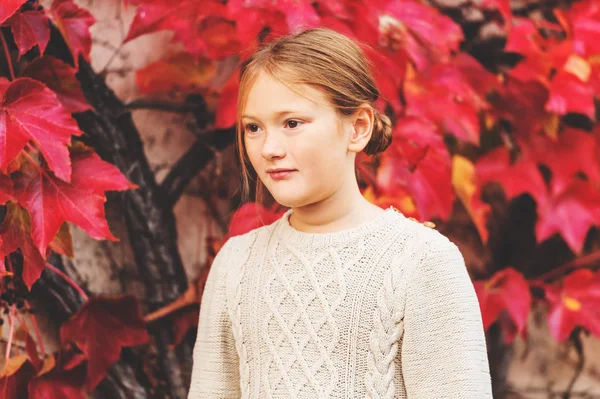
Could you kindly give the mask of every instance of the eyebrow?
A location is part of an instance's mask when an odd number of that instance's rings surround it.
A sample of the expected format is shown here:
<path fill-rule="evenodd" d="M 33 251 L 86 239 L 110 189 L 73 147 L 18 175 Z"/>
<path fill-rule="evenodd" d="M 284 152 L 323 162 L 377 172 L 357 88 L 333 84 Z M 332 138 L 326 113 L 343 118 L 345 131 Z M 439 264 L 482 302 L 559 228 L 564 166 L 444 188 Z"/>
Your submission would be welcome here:
<path fill-rule="evenodd" d="M 306 112 L 303 110 L 291 111 L 283 110 L 285 111 L 280 111 L 275 114 L 276 117 L 281 117 L 285 115 L 301 112 Z M 259 120 L 259 118 L 249 115 L 243 115 L 240 117 L 245 118 L 254 119 Z"/>

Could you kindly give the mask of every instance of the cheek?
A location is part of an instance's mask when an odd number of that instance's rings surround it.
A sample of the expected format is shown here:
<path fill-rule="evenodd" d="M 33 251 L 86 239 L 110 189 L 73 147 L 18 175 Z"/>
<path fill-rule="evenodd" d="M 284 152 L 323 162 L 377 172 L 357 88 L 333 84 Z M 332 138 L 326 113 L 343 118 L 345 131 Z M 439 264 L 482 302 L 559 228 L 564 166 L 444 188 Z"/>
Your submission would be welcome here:
<path fill-rule="evenodd" d="M 342 143 L 338 137 L 337 139 L 324 135 L 319 135 L 303 141 L 294 146 L 294 157 L 311 177 L 323 178 L 332 175 L 337 178 L 343 170 L 345 163 L 345 152 Z"/>
<path fill-rule="evenodd" d="M 255 141 L 250 140 L 245 142 L 245 146 L 247 155 L 250 162 L 253 166 L 256 170 L 257 168 L 258 162 L 260 162 L 261 156 L 260 152 L 260 148 L 257 142 Z"/>

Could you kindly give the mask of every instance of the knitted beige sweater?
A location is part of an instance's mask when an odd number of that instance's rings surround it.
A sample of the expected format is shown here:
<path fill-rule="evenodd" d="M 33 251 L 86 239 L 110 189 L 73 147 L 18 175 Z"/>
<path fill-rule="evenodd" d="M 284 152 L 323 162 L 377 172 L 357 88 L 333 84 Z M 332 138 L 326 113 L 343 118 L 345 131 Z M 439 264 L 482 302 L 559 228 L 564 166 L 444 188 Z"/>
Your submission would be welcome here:
<path fill-rule="evenodd" d="M 209 274 L 202 300 L 189 395 L 188 399 L 229 398 L 354 398 L 483 399 L 492 398 L 486 343 L 478 301 L 461 253 L 451 241 L 437 231 L 407 218 L 390 207 L 378 217 L 357 227 L 330 233 L 308 233 L 297 230 L 289 224 L 290 209 L 276 222 L 228 240 L 216 257 Z"/>

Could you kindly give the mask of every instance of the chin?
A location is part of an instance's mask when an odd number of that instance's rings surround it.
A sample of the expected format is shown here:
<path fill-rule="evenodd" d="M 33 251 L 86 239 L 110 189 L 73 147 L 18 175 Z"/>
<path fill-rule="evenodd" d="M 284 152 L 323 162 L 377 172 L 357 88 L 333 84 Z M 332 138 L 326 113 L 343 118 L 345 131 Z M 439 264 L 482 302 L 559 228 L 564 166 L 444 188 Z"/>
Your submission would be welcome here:
<path fill-rule="evenodd" d="M 290 208 L 294 208 L 304 206 L 312 202 L 303 197 L 296 195 L 290 195 L 290 193 L 275 193 L 271 192 L 271 194 L 276 201 L 281 205 Z"/>
<path fill-rule="evenodd" d="M 285 207 L 292 208 L 294 208 L 300 206 L 298 200 L 293 198 L 285 197 L 284 198 L 273 196 L 276 201 L 276 202 Z"/>

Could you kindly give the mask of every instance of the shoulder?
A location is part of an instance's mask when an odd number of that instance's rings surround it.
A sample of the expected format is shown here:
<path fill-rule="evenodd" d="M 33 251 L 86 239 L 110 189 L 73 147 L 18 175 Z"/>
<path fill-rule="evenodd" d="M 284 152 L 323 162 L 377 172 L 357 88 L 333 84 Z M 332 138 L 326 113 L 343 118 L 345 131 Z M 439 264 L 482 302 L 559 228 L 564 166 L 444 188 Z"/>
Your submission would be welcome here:
<path fill-rule="evenodd" d="M 471 280 L 462 254 L 458 246 L 442 233 L 432 228 L 428 228 L 417 222 L 412 221 L 411 229 L 413 233 L 412 242 L 407 248 L 411 262 L 408 262 L 405 278 L 407 291 L 418 293 L 423 297 L 432 296 L 444 296 L 444 292 L 461 292 L 472 290 Z"/>
<path fill-rule="evenodd" d="M 458 249 L 454 243 L 445 235 L 435 229 L 435 224 L 429 221 L 420 222 L 414 218 L 401 216 L 400 217 L 403 223 L 397 223 L 398 232 L 397 236 L 402 238 L 397 241 L 402 241 L 403 245 L 396 246 L 399 251 L 405 252 L 407 251 L 412 253 L 412 255 L 419 255 L 419 257 L 425 257 L 434 252 Z"/>
<path fill-rule="evenodd" d="M 416 221 L 409 221 L 415 242 L 417 244 L 418 248 L 423 255 L 431 255 L 436 253 L 454 250 L 459 249 L 449 238 L 434 228 L 426 226 L 428 222 L 423 223 L 423 224 Z"/>
<path fill-rule="evenodd" d="M 404 218 L 403 228 L 400 235 L 402 243 L 398 242 L 393 246 L 395 250 L 395 264 L 391 267 L 402 269 L 405 278 L 409 281 L 417 275 L 429 278 L 438 278 L 455 274 L 466 274 L 466 268 L 462 254 L 457 245 L 446 236 L 427 223 L 421 223 L 414 219 Z"/>

